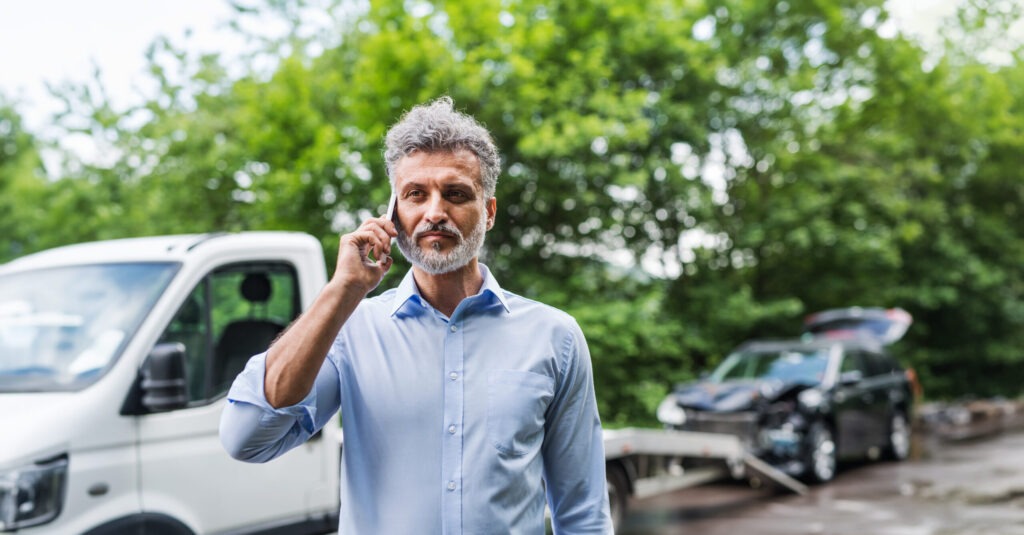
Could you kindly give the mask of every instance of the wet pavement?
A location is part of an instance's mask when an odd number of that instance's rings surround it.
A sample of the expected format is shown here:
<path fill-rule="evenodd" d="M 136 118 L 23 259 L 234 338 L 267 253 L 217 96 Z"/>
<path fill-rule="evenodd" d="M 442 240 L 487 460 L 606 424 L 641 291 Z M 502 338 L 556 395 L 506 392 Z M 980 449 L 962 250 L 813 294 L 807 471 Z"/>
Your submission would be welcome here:
<path fill-rule="evenodd" d="M 835 480 L 825 485 L 813 486 L 806 496 L 778 493 L 769 489 L 754 489 L 744 483 L 725 482 L 687 489 L 642 500 L 634 500 L 619 535 L 672 535 L 676 534 L 729 535 L 747 534 L 924 535 L 1024 535 L 1024 432 L 1017 428 L 968 438 L 928 433 L 917 433 L 911 459 L 906 461 L 844 465 Z"/>

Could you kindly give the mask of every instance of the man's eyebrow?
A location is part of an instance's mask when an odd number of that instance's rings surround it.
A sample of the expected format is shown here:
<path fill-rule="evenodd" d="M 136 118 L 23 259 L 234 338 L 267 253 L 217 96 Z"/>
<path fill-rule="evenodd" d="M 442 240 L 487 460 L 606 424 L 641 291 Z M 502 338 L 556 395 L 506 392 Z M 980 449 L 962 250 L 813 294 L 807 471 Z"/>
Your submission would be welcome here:
<path fill-rule="evenodd" d="M 440 186 L 442 189 L 463 188 L 475 189 L 478 184 L 473 180 L 454 177 L 444 178 Z M 405 182 L 399 189 L 402 192 L 417 188 L 424 189 L 429 187 L 430 180 L 422 181 L 421 180 Z"/>

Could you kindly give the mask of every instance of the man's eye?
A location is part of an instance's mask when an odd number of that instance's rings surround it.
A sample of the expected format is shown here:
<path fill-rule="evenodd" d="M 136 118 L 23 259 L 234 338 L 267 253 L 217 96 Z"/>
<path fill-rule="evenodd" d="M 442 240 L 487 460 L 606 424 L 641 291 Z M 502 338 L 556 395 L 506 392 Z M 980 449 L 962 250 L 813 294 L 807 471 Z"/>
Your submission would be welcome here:
<path fill-rule="evenodd" d="M 457 190 L 452 190 L 448 192 L 447 191 L 447 195 L 450 199 L 461 200 L 468 198 L 465 192 Z"/>

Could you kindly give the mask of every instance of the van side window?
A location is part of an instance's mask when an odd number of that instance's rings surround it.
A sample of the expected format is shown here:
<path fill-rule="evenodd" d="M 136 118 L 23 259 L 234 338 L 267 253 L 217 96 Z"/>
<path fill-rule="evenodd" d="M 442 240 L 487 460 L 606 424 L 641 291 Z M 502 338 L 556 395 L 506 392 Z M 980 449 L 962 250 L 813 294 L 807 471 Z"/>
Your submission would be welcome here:
<path fill-rule="evenodd" d="M 158 342 L 180 342 L 185 346 L 186 366 L 186 378 L 189 401 L 196 401 L 205 398 L 205 387 L 210 349 L 206 282 L 204 279 L 191 293 L 177 313 Z"/>
<path fill-rule="evenodd" d="M 224 266 L 207 275 L 196 287 L 174 318 L 161 338 L 160 342 L 182 342 L 186 348 L 186 372 L 190 402 L 196 403 L 217 398 L 224 394 L 252 356 L 264 352 L 290 322 L 298 315 L 300 307 L 296 272 L 292 266 L 282 263 L 247 263 Z"/>

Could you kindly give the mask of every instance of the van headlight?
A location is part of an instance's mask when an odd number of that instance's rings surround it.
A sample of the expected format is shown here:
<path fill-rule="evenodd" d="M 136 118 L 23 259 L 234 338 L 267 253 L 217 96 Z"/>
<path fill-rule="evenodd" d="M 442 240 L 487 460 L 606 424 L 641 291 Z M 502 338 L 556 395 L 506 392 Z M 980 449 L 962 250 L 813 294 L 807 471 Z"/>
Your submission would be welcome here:
<path fill-rule="evenodd" d="M 66 483 L 68 460 L 66 454 L 61 456 L 14 469 L 0 472 L 0 531 L 12 531 L 49 522 L 58 516 L 63 505 Z"/>
<path fill-rule="evenodd" d="M 656 412 L 656 417 L 661 423 L 672 426 L 682 426 L 686 420 L 686 415 L 684 409 L 679 406 L 674 395 L 669 395 L 661 402 Z"/>

